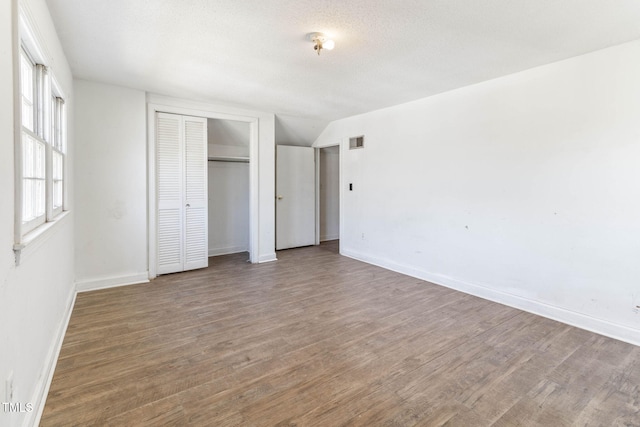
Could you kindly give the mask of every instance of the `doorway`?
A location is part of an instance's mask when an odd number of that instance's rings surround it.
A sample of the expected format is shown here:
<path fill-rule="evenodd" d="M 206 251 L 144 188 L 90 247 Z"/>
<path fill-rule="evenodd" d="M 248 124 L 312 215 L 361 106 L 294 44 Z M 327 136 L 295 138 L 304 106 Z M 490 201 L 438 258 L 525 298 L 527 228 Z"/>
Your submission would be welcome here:
<path fill-rule="evenodd" d="M 339 240 L 340 236 L 340 145 L 336 145 L 320 148 L 318 148 L 317 155 L 318 159 L 317 176 L 317 213 L 317 244 L 324 242 L 335 241 Z"/>

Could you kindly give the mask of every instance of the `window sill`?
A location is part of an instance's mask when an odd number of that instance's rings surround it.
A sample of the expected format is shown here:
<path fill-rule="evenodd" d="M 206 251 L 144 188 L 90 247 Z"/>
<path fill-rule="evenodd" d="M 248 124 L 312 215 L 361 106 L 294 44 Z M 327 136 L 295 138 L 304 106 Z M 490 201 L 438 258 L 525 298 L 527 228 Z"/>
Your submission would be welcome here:
<path fill-rule="evenodd" d="M 23 236 L 21 242 L 14 244 L 13 248 L 15 256 L 15 265 L 19 266 L 21 261 L 29 256 L 33 253 L 45 242 L 51 237 L 61 224 L 65 222 L 69 216 L 70 211 L 62 211 L 54 220 L 44 223 Z"/>

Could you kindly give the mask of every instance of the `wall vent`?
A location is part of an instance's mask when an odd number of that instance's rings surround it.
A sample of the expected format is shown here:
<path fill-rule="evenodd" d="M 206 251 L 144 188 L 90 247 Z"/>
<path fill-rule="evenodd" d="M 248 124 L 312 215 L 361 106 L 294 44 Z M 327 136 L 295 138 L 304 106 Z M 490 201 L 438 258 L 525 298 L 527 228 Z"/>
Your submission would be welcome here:
<path fill-rule="evenodd" d="M 364 136 L 362 135 L 363 136 L 351 137 L 349 140 L 349 149 L 353 149 L 364 148 Z"/>

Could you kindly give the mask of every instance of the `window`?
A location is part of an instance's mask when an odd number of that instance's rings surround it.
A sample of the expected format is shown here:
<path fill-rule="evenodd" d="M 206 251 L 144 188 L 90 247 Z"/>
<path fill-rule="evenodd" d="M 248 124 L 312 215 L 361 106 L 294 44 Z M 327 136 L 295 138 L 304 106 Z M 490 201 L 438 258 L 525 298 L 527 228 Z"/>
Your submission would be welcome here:
<path fill-rule="evenodd" d="M 22 110 L 21 109 L 22 126 L 34 132 L 34 91 L 33 87 L 34 77 L 34 65 L 23 49 L 21 52 L 21 88 Z"/>
<path fill-rule="evenodd" d="M 52 109 L 51 132 L 52 169 L 52 191 L 51 200 L 53 216 L 58 214 L 63 210 L 64 194 L 64 172 L 65 154 L 64 133 L 64 100 L 55 94 L 52 97 L 51 111 Z"/>
<path fill-rule="evenodd" d="M 16 181 L 21 187 L 18 192 L 23 202 L 16 207 L 21 210 L 17 216 L 20 220 L 20 237 L 59 215 L 64 209 L 65 129 L 65 115 L 63 98 L 47 68 L 33 60 L 27 49 L 22 47 L 20 57 L 21 137 L 19 150 L 21 161 L 21 168 L 17 168 L 20 175 Z"/>

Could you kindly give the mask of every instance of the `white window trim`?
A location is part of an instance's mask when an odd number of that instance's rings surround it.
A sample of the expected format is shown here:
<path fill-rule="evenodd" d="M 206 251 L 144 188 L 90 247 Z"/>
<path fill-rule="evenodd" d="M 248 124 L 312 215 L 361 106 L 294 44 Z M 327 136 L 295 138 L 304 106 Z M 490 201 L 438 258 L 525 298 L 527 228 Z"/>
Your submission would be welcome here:
<path fill-rule="evenodd" d="M 68 165 L 68 156 L 67 147 L 68 143 L 67 122 L 68 115 L 66 109 L 66 102 L 67 98 L 61 88 L 53 73 L 50 73 L 50 92 L 52 96 L 62 99 L 62 107 L 60 121 L 60 131 L 61 147 L 56 147 L 54 143 L 56 136 L 51 134 L 51 152 L 58 152 L 62 154 L 63 163 L 62 168 L 62 202 L 60 206 L 52 210 L 51 220 L 53 220 L 63 212 L 68 211 L 68 177 L 69 177 L 67 165 Z M 53 130 L 52 125 L 48 129 Z M 53 177 L 50 184 L 53 185 Z M 51 120 L 55 119 L 52 115 Z M 50 205 L 53 209 L 53 204 Z"/>
<path fill-rule="evenodd" d="M 56 232 L 61 224 L 65 223 L 70 213 L 69 211 L 64 211 L 53 220 L 45 223 L 39 226 L 32 231 L 22 236 L 22 240 L 18 243 L 14 244 L 13 248 L 15 256 L 15 263 L 17 267 L 21 261 L 27 258 L 34 252 Z"/>

